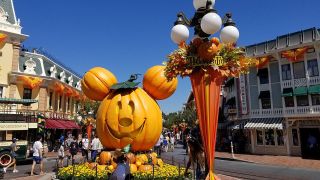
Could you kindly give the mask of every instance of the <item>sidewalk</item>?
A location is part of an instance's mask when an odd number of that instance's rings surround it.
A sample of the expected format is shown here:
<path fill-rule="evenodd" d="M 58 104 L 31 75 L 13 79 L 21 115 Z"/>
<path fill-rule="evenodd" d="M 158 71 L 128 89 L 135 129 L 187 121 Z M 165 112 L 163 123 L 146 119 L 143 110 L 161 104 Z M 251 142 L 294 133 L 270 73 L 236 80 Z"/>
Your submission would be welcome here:
<path fill-rule="evenodd" d="M 287 167 L 296 168 L 311 169 L 320 170 L 320 160 L 315 160 L 303 159 L 300 157 L 282 156 L 264 155 L 260 155 L 240 154 L 235 154 L 235 160 L 237 160 L 251 162 L 259 164 L 272 165 L 283 166 Z M 233 159 L 231 153 L 223 152 L 216 152 L 216 158 L 229 159 Z"/>
<path fill-rule="evenodd" d="M 15 178 L 15 180 L 51 180 L 55 173 L 47 173 L 43 175 L 30 176 L 18 178 Z"/>

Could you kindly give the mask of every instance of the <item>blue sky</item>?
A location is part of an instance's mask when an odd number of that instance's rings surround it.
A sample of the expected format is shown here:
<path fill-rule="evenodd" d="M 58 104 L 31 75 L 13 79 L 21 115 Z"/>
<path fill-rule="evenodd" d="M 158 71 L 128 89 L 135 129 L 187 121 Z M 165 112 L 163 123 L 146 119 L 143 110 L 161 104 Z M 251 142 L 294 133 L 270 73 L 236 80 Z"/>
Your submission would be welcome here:
<path fill-rule="evenodd" d="M 50 0 L 43 1 L 35 0 L 15 0 L 15 10 L 23 28 L 23 33 L 31 37 L 24 43 L 26 47 L 43 47 L 53 55 L 81 74 L 95 66 L 102 66 L 113 72 L 120 81 L 126 81 L 132 73 L 139 73 L 144 74 L 149 67 L 160 64 L 165 60 L 167 54 L 177 47 L 170 39 L 170 32 L 178 11 L 184 11 L 189 18 L 195 13 L 191 0 L 166 0 L 150 1 L 142 0 L 132 1 L 126 0 L 122 1 L 90 0 Z M 221 17 L 227 12 L 232 12 L 235 21 L 240 31 L 240 38 L 237 44 L 241 46 L 249 45 L 272 39 L 280 35 L 313 27 L 320 27 L 320 15 L 318 11 L 320 0 L 240 0 L 216 0 L 216 8 Z M 180 110 L 185 102 L 191 89 L 189 79 L 179 79 L 178 89 L 173 96 L 159 103 L 165 113 Z"/>

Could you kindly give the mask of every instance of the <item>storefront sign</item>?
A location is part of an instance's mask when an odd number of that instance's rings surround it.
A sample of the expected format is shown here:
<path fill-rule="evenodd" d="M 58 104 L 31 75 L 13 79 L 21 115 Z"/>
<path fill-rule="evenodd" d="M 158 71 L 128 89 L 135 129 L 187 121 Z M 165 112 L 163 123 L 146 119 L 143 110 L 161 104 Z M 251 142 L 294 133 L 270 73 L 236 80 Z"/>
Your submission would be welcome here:
<path fill-rule="evenodd" d="M 240 98 L 241 106 L 242 114 L 247 114 L 247 105 L 246 92 L 245 75 L 241 75 L 239 78 L 240 82 L 240 94 L 241 92 Z"/>
<path fill-rule="evenodd" d="M 6 141 L 4 142 L 0 142 L 0 147 L 6 147 L 11 145 L 13 143 L 10 141 Z M 17 146 L 23 146 L 27 145 L 27 141 L 18 141 L 16 142 Z"/>
<path fill-rule="evenodd" d="M 15 130 L 28 130 L 28 123 L 0 123 L 0 131 Z"/>
<path fill-rule="evenodd" d="M 29 123 L 29 129 L 36 129 L 38 127 L 38 123 Z"/>

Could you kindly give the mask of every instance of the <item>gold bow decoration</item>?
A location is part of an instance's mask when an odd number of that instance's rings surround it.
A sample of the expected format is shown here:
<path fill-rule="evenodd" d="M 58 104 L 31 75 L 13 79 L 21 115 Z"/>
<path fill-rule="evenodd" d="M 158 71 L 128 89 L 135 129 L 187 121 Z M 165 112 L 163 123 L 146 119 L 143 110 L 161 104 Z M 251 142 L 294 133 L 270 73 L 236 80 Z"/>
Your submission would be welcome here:
<path fill-rule="evenodd" d="M 22 81 L 24 85 L 28 87 L 29 88 L 33 89 L 37 87 L 39 87 L 43 80 L 43 79 L 39 77 L 23 76 L 19 76 L 17 79 L 20 81 Z"/>
<path fill-rule="evenodd" d="M 256 67 L 259 69 L 263 67 L 268 64 L 271 58 L 270 56 L 266 56 L 266 57 L 255 58 L 257 59 L 256 63 Z"/>

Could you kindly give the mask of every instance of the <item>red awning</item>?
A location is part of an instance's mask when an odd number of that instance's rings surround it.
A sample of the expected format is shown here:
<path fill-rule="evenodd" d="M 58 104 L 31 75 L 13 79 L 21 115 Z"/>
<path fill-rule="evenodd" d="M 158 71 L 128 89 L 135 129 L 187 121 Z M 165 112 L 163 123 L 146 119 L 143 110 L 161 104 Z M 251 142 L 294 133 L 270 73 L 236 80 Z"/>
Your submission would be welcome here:
<path fill-rule="evenodd" d="M 80 129 L 80 128 L 74 121 L 68 120 L 62 120 L 52 119 L 48 119 L 47 118 L 45 127 L 48 129 Z"/>

